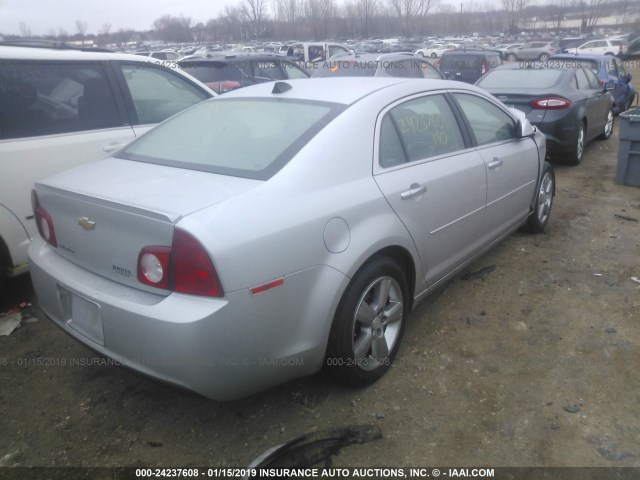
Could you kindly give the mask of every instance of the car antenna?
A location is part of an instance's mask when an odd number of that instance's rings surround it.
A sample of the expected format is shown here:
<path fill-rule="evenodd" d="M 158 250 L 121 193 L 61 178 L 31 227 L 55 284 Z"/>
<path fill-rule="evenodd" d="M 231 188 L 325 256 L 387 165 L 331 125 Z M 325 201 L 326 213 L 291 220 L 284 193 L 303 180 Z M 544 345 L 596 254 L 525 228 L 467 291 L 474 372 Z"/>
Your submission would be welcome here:
<path fill-rule="evenodd" d="M 274 86 L 272 92 L 274 94 L 278 94 L 283 93 L 293 88 L 291 87 L 293 86 L 285 82 L 279 81 L 274 84 Z"/>

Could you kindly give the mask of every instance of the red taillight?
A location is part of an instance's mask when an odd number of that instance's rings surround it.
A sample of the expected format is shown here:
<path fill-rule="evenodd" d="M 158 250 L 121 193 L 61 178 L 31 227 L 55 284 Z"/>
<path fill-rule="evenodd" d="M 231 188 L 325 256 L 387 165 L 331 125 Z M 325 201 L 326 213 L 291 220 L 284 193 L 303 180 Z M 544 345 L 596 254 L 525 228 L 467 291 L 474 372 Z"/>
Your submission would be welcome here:
<path fill-rule="evenodd" d="M 547 97 L 532 101 L 531 100 L 530 104 L 533 108 L 550 110 L 557 109 L 562 109 L 567 108 L 571 106 L 571 102 L 566 99 L 559 97 Z"/>
<path fill-rule="evenodd" d="M 210 257 L 202 245 L 194 238 L 183 230 L 175 229 L 173 238 L 172 255 L 173 290 L 184 293 L 219 297 L 223 296 L 223 290 Z"/>
<path fill-rule="evenodd" d="M 171 247 L 161 246 L 151 246 L 143 248 L 139 254 L 137 272 L 138 280 L 147 285 L 183 293 L 207 296 L 223 297 L 224 293 L 211 259 L 202 245 L 188 233 L 180 229 L 175 229 Z"/>
<path fill-rule="evenodd" d="M 234 81 L 224 81 L 220 82 L 212 82 L 205 84 L 217 93 L 224 93 L 241 87 L 241 83 Z"/>
<path fill-rule="evenodd" d="M 38 230 L 43 239 L 53 247 L 57 247 L 57 242 L 52 217 L 39 203 L 37 196 L 36 191 L 32 189 L 32 205 Z"/>
<path fill-rule="evenodd" d="M 481 75 L 484 75 L 488 70 L 488 64 L 485 62 L 482 63 Z"/>

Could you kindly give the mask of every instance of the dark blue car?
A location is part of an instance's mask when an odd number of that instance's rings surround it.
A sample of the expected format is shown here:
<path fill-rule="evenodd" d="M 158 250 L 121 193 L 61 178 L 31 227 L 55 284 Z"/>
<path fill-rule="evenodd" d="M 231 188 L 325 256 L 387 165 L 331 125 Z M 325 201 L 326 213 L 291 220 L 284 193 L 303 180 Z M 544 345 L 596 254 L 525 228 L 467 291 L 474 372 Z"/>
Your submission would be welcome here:
<path fill-rule="evenodd" d="M 616 88 L 610 92 L 614 97 L 615 101 L 614 108 L 614 113 L 617 114 L 627 110 L 631 105 L 634 99 L 636 93 L 631 82 L 631 74 L 627 73 L 624 67 L 623 61 L 618 58 L 611 55 L 575 54 L 559 54 L 551 57 L 549 62 L 565 62 L 569 63 L 574 62 L 579 63 L 584 67 L 591 69 L 596 75 L 601 85 L 603 85 L 608 82 L 615 82 Z"/>

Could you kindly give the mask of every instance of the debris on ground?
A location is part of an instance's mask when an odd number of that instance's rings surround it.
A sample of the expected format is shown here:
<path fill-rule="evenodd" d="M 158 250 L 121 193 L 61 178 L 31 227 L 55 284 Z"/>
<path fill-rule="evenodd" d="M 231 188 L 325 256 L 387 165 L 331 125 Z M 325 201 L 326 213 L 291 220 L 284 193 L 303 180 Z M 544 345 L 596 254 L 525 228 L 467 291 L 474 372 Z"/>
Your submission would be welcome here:
<path fill-rule="evenodd" d="M 8 309 L 8 311 L 0 314 L 0 336 L 8 336 L 10 335 L 23 324 L 34 323 L 38 321 L 36 317 L 26 314 L 23 310 L 32 306 L 32 304 L 28 302 L 23 302 Z"/>
<path fill-rule="evenodd" d="M 638 222 L 639 220 L 633 217 L 631 217 L 623 215 L 618 214 L 614 214 L 615 217 L 619 219 L 628 221 L 633 222 Z"/>
<path fill-rule="evenodd" d="M 573 405 L 569 404 L 565 404 L 564 406 L 563 404 L 563 409 L 569 413 L 576 413 L 580 411 L 581 409 L 581 407 L 579 405 L 575 404 Z"/>
<path fill-rule="evenodd" d="M 284 444 L 272 448 L 266 451 L 253 460 L 248 468 L 249 471 L 254 470 L 259 471 L 263 468 L 277 467 L 282 468 L 307 468 L 319 465 L 329 466 L 331 462 L 331 457 L 337 454 L 342 448 L 354 444 L 362 444 L 383 438 L 379 427 L 375 425 L 356 425 L 332 429 L 320 432 L 316 432 L 296 438 Z M 260 479 L 259 475 L 245 478 Z"/>
<path fill-rule="evenodd" d="M 22 314 L 18 312 L 17 313 L 13 313 L 0 317 L 0 336 L 9 336 L 14 331 L 19 328 L 22 322 Z"/>

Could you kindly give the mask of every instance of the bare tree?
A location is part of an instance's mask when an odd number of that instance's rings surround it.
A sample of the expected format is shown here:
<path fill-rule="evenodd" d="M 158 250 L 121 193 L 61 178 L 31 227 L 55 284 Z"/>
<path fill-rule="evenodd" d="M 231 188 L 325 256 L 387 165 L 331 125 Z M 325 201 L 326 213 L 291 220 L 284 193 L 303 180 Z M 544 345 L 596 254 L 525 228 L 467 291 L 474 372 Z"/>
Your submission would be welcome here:
<path fill-rule="evenodd" d="M 336 16 L 336 7 L 335 0 L 306 0 L 305 7 L 306 18 L 315 39 L 318 40 L 330 37 L 330 27 L 332 19 Z"/>
<path fill-rule="evenodd" d="M 88 23 L 80 20 L 76 20 L 75 24 L 77 32 L 81 39 L 83 40 L 85 36 L 85 34 L 88 28 Z"/>
<path fill-rule="evenodd" d="M 266 17 L 266 0 L 243 0 L 240 8 L 244 17 L 250 25 L 250 32 L 253 39 L 257 38 L 263 34 L 263 23 Z"/>
<path fill-rule="evenodd" d="M 515 33 L 518 31 L 518 27 L 523 11 L 527 5 L 529 0 L 502 0 L 502 5 L 505 12 L 507 23 L 507 28 L 510 33 Z"/>
<path fill-rule="evenodd" d="M 21 36 L 27 38 L 32 36 L 32 32 L 29 26 L 24 22 L 20 22 L 20 30 Z"/>
<path fill-rule="evenodd" d="M 609 6 L 612 2 L 612 0 L 586 0 L 586 15 L 583 16 L 582 24 L 586 29 L 589 32 L 593 31 L 597 23 L 602 16 L 607 6 Z"/>
<path fill-rule="evenodd" d="M 566 18 L 567 13 L 569 8 L 569 0 L 555 0 L 554 3 L 550 4 L 544 6 L 544 20 L 551 23 L 553 29 L 558 31 L 562 28 L 562 23 Z"/>
<path fill-rule="evenodd" d="M 156 31 L 159 38 L 166 42 L 187 42 L 193 40 L 193 39 L 190 29 L 192 21 L 191 17 L 174 17 L 170 15 L 165 15 L 153 21 L 153 27 Z"/>
<path fill-rule="evenodd" d="M 422 18 L 426 17 L 427 14 L 431 8 L 435 5 L 436 1 L 434 0 L 389 0 L 391 10 L 400 21 L 400 30 L 404 36 L 410 36 L 413 32 L 415 24 L 421 23 Z"/>
<path fill-rule="evenodd" d="M 353 4 L 355 8 L 355 13 L 360 23 L 362 36 L 368 39 L 372 19 L 380 13 L 380 5 L 379 0 L 355 0 Z"/>

